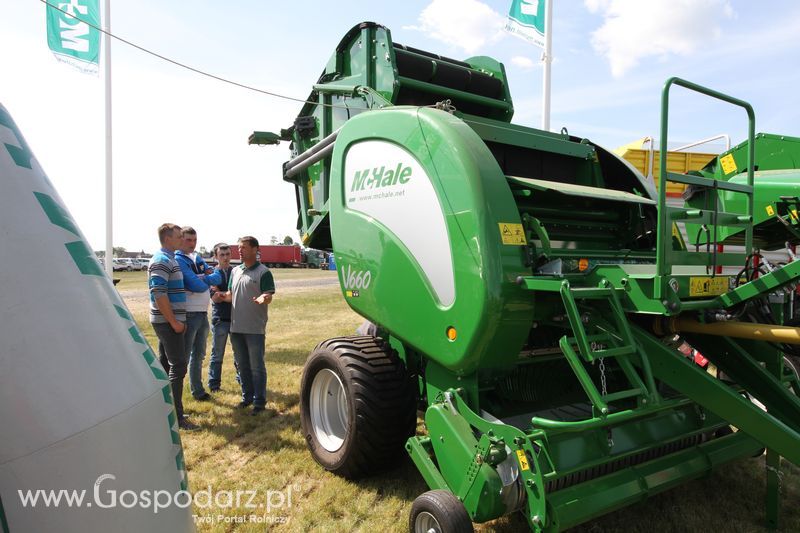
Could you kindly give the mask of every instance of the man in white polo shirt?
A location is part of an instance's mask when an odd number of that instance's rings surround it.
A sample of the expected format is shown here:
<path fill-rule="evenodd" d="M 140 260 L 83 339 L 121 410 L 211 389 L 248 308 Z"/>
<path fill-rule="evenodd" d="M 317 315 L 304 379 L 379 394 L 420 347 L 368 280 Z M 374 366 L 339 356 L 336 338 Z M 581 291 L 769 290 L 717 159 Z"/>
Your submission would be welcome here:
<path fill-rule="evenodd" d="M 232 303 L 230 338 L 241 381 L 242 397 L 239 408 L 253 407 L 252 415 L 256 416 L 266 408 L 265 330 L 268 318 L 268 307 L 276 290 L 272 274 L 267 267 L 260 263 L 257 258 L 259 246 L 257 239 L 251 236 L 246 236 L 238 239 L 238 249 L 243 263 L 232 270 L 228 293 L 216 293 L 213 297 L 215 302 L 227 301 Z"/>

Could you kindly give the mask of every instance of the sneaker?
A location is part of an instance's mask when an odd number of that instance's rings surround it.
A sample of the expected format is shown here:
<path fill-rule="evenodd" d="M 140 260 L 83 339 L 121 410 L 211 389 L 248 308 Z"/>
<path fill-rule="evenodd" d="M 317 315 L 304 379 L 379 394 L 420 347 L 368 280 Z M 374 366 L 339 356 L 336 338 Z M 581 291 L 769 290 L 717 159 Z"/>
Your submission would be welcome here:
<path fill-rule="evenodd" d="M 265 412 L 265 407 L 261 406 L 255 406 L 252 411 L 251 414 L 251 416 L 258 416 L 260 413 Z"/>
<path fill-rule="evenodd" d="M 252 403 L 241 401 L 237 406 L 237 408 L 242 409 L 249 407 Z"/>
<path fill-rule="evenodd" d="M 195 400 L 200 401 L 206 401 L 210 399 L 211 399 L 211 395 L 207 392 L 204 391 L 202 394 L 196 397 L 195 396 Z"/>
<path fill-rule="evenodd" d="M 201 429 L 190 421 L 184 415 L 178 422 L 179 429 L 186 431 L 195 431 Z"/>
<path fill-rule="evenodd" d="M 221 391 L 221 387 L 209 387 L 209 391 L 212 393 L 216 393 Z"/>

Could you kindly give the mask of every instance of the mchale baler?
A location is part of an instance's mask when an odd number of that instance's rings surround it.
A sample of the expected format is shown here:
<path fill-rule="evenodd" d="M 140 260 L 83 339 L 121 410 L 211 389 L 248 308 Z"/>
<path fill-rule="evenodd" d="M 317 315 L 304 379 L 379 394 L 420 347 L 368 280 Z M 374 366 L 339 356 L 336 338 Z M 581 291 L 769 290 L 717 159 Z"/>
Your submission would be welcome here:
<path fill-rule="evenodd" d="M 521 511 L 533 531 L 560 531 L 698 477 L 735 460 L 768 451 L 767 519 L 776 526 L 780 457 L 800 465 L 800 385 L 796 374 L 798 334 L 793 292 L 800 275 L 800 260 L 774 267 L 758 253 L 800 241 L 798 139 L 756 134 L 750 104 L 677 78 L 667 80 L 662 97 L 661 152 L 666 153 L 669 93 L 675 84 L 745 109 L 749 122 L 748 141 L 721 155 L 702 171 L 686 175 L 668 174 L 664 156 L 657 190 L 623 160 L 587 139 L 510 124 L 513 108 L 503 65 L 487 56 L 455 60 L 394 43 L 386 27 L 364 22 L 345 34 L 292 127 L 277 134 L 254 132 L 253 145 L 291 141 L 292 159 L 284 165 L 284 179 L 296 186 L 299 227 L 305 246 L 334 251 L 343 295 L 350 307 L 377 327 L 378 336 L 352 336 L 321 341 L 307 360 L 301 384 L 301 426 L 313 458 L 328 471 L 350 478 L 376 474 L 407 452 L 431 489 L 412 504 L 411 531 L 472 531 L 472 525 Z M 684 208 L 666 205 L 666 181 L 689 184 Z M 717 371 L 709 373 L 677 350 L 685 341 L 703 353 Z M 718 252 L 719 244 L 742 246 L 741 252 Z M 424 412 L 424 430 L 416 435 L 418 409 Z M 717 274 L 719 266 L 734 274 Z"/>

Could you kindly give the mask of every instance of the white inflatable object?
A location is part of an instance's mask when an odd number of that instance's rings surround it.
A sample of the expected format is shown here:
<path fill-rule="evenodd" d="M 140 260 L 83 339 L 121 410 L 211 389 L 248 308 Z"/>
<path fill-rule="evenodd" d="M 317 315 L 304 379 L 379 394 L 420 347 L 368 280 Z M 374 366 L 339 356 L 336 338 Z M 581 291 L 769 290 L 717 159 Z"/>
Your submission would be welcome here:
<path fill-rule="evenodd" d="M 30 150 L 6 109 L 0 104 L 0 238 L 2 285 L 0 296 L 0 528 L 4 532 L 194 531 L 183 454 L 167 377 L 101 265 Z"/>

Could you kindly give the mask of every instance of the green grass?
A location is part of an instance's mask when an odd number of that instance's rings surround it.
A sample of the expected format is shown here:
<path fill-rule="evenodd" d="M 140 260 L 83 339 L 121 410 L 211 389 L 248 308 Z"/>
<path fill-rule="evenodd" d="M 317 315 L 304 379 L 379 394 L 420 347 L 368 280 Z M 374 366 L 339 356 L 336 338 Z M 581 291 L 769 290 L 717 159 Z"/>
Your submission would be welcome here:
<path fill-rule="evenodd" d="M 292 489 L 292 506 L 274 510 L 269 516 L 286 517 L 289 523 L 272 526 L 280 531 L 406 531 L 411 502 L 427 488 L 408 458 L 398 457 L 395 467 L 382 475 L 357 482 L 346 481 L 323 471 L 311 458 L 299 430 L 299 383 L 305 359 L 319 340 L 352 333 L 362 320 L 345 305 L 337 286 L 316 289 L 279 291 L 271 307 L 267 338 L 268 404 L 280 413 L 272 418 L 254 418 L 233 408 L 239 400 L 229 345 L 225 356 L 222 393 L 215 394 L 213 402 L 195 402 L 187 390 L 183 400 L 192 420 L 203 428 L 198 432 L 181 433 L 191 490 L 233 491 L 256 490 L 263 501 L 268 491 Z M 651 533 L 671 531 L 764 532 L 765 468 L 763 458 L 742 460 L 705 478 L 684 485 L 580 526 L 572 531 L 594 533 Z M 783 478 L 782 531 L 800 532 L 800 469 L 786 463 Z M 198 531 L 264 531 L 265 524 L 217 522 L 217 514 L 230 517 L 251 515 L 254 511 L 238 507 L 223 509 L 194 509 L 198 516 L 212 515 L 213 524 L 198 524 Z M 524 520 L 517 514 L 479 527 L 482 531 L 515 532 L 528 530 Z M 140 299 L 128 304 L 151 345 L 156 343 L 147 319 L 147 308 Z M 123 273 L 123 287 L 144 288 L 144 273 Z M 277 280 L 310 274 L 314 277 L 325 272 L 275 270 Z"/>
<path fill-rule="evenodd" d="M 125 271 L 113 272 L 113 278 L 121 280 L 117 283 L 116 288 L 121 292 L 133 289 L 143 288 L 147 288 L 147 272 L 141 271 L 133 271 L 129 272 Z"/>

